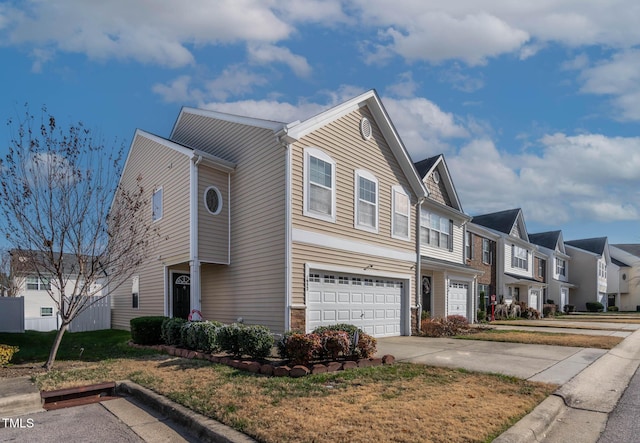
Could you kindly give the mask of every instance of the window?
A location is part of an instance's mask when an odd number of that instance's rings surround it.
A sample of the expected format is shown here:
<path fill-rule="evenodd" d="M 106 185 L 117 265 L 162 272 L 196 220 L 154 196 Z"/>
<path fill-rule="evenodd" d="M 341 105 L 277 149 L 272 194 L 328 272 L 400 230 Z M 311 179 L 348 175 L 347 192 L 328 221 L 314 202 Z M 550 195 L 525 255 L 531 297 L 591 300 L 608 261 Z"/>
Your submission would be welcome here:
<path fill-rule="evenodd" d="M 139 277 L 137 276 L 133 276 L 132 281 L 132 308 L 134 309 L 138 309 L 139 307 Z"/>
<path fill-rule="evenodd" d="M 566 276 L 566 262 L 564 259 L 556 258 L 556 273 L 560 276 Z"/>
<path fill-rule="evenodd" d="M 545 271 L 546 261 L 541 259 L 538 259 L 538 277 L 544 278 L 545 276 Z"/>
<path fill-rule="evenodd" d="M 453 228 L 453 224 L 452 220 L 445 218 L 421 208 L 421 227 L 420 231 L 421 235 L 421 242 L 439 248 L 453 250 L 452 234 Z"/>
<path fill-rule="evenodd" d="M 606 267 L 606 263 L 602 261 L 599 260 L 598 263 L 598 273 L 599 277 L 604 278 L 608 277 L 607 276 Z"/>
<path fill-rule="evenodd" d="M 152 221 L 156 221 L 161 219 L 163 215 L 163 190 L 164 189 L 160 188 L 153 192 L 152 201 Z"/>
<path fill-rule="evenodd" d="M 393 202 L 392 237 L 404 239 L 409 239 L 410 225 L 410 202 L 409 197 L 405 191 L 399 186 L 395 186 L 392 188 Z"/>
<path fill-rule="evenodd" d="M 483 263 L 488 264 L 492 264 L 491 244 L 489 239 L 483 238 L 482 243 L 482 257 Z"/>
<path fill-rule="evenodd" d="M 355 171 L 355 224 L 356 228 L 377 232 L 378 222 L 378 183 L 375 177 L 366 171 L 360 170 Z"/>
<path fill-rule="evenodd" d="M 41 307 L 40 310 L 40 316 L 43 317 L 52 317 L 53 315 L 53 307 Z"/>
<path fill-rule="evenodd" d="M 222 209 L 222 196 L 219 190 L 215 186 L 210 186 L 205 190 L 204 195 L 204 199 L 205 207 L 210 214 L 216 215 L 220 213 Z"/>
<path fill-rule="evenodd" d="M 26 281 L 27 290 L 50 290 L 51 287 L 49 278 L 43 278 L 45 277 L 39 278 L 36 276 L 27 276 Z"/>
<path fill-rule="evenodd" d="M 528 250 L 524 248 L 514 245 L 512 245 L 512 267 L 521 269 L 528 270 Z"/>
<path fill-rule="evenodd" d="M 304 167 L 305 171 L 304 213 L 305 215 L 329 221 L 335 222 L 335 162 L 327 155 L 318 149 L 314 148 L 307 148 L 305 151 L 305 163 Z"/>
<path fill-rule="evenodd" d="M 471 232 L 467 232 L 466 235 L 466 245 L 465 243 L 466 251 L 466 257 L 469 259 L 473 259 L 473 235 Z"/>

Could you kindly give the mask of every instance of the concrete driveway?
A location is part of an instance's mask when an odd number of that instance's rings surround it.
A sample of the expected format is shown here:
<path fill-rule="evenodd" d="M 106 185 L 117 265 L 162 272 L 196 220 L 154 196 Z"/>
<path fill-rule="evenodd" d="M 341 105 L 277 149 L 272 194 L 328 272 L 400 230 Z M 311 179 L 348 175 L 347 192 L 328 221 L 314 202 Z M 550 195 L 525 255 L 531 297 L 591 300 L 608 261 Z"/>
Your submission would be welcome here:
<path fill-rule="evenodd" d="M 444 338 L 408 337 L 378 338 L 377 355 L 392 354 L 398 361 L 465 369 L 475 371 L 496 373 L 513 376 L 524 379 L 561 385 L 567 382 L 608 351 L 589 348 L 495 342 Z"/>

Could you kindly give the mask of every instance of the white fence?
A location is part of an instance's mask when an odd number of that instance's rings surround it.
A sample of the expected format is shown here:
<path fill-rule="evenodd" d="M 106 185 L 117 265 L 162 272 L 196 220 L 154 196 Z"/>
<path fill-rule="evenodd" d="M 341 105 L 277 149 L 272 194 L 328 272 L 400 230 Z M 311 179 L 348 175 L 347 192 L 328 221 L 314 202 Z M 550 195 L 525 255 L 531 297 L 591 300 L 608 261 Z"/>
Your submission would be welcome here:
<path fill-rule="evenodd" d="M 23 332 L 27 330 L 46 331 L 57 330 L 59 323 L 57 316 L 49 317 L 24 318 L 24 297 L 0 297 L 0 332 Z M 110 297 L 106 296 L 96 302 L 74 319 L 69 326 L 69 332 L 83 332 L 96 330 L 111 329 L 111 316 Z"/>
<path fill-rule="evenodd" d="M 0 332 L 22 333 L 25 329 L 24 306 L 24 299 L 21 297 L 0 297 Z"/>

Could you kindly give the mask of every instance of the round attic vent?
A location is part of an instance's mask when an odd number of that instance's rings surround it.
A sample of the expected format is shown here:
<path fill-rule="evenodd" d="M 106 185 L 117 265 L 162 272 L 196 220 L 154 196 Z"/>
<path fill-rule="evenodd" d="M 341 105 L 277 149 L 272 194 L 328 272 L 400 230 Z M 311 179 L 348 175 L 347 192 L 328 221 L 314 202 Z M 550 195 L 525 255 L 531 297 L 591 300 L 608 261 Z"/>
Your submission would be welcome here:
<path fill-rule="evenodd" d="M 433 180 L 436 184 L 439 183 L 440 179 L 439 171 L 435 170 L 432 175 Z"/>
<path fill-rule="evenodd" d="M 372 134 L 372 129 L 370 121 L 366 118 L 362 118 L 360 122 L 360 131 L 363 138 L 363 139 L 368 140 L 371 138 Z"/>

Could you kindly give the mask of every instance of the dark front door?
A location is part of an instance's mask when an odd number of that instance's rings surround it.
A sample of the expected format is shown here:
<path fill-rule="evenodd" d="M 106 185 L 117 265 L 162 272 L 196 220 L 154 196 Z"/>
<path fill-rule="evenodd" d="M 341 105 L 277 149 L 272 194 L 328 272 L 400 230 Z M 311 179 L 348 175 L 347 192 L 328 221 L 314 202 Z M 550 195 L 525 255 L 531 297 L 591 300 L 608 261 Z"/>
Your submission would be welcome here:
<path fill-rule="evenodd" d="M 187 319 L 190 312 L 190 275 L 182 273 L 173 273 L 173 318 L 182 318 Z"/>

